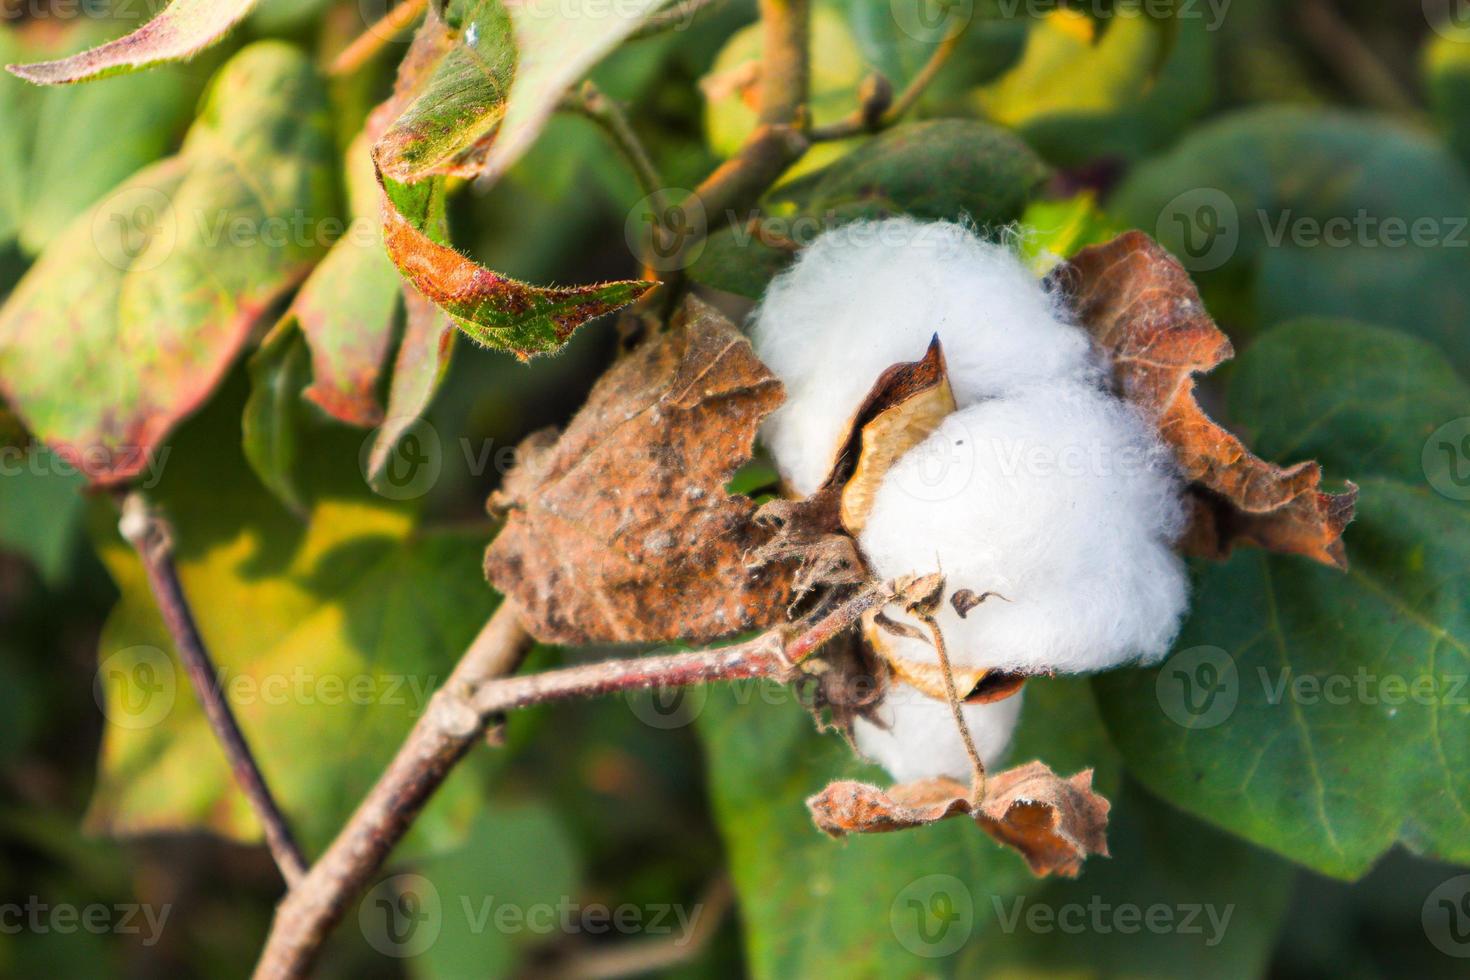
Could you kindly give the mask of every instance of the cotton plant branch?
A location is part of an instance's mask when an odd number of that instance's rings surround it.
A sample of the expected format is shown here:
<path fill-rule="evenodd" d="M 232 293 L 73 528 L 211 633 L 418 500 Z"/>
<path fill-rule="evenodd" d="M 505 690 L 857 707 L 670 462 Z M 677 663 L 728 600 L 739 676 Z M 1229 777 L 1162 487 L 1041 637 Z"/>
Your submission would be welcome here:
<path fill-rule="evenodd" d="M 515 604 L 505 600 L 472 643 L 381 776 L 320 859 L 280 903 L 254 976 L 275 978 L 302 977 L 308 973 L 328 935 L 415 820 L 422 808 L 476 741 L 485 736 L 493 716 L 476 711 L 476 694 L 491 680 L 515 671 L 534 641 L 523 631 Z"/>
<path fill-rule="evenodd" d="M 254 975 L 259 980 L 304 977 L 330 933 L 391 852 L 431 796 L 474 743 L 506 712 L 541 704 L 642 689 L 675 687 L 743 679 L 791 679 L 795 666 L 870 610 L 892 600 L 898 593 L 893 584 L 869 585 L 832 608 L 734 645 L 668 655 L 598 662 L 529 675 L 506 677 L 532 642 L 521 628 L 515 605 L 506 599 L 407 738 L 390 765 L 320 860 L 279 905 L 270 935 Z"/>
<path fill-rule="evenodd" d="M 685 255 L 704 237 L 750 208 L 809 147 L 807 104 L 810 74 L 810 0 L 760 0 L 763 43 L 757 126 L 738 151 L 707 177 L 693 192 L 692 198 L 704 212 L 704 235 L 691 237 L 682 244 Z"/>
<path fill-rule="evenodd" d="M 807 136 L 812 142 L 831 141 L 879 131 L 896 124 L 912 109 L 957 49 L 964 32 L 963 26 L 939 43 L 925 64 L 902 91 L 895 97 L 887 80 L 880 75 L 869 76 L 860 89 L 860 105 L 849 116 L 828 125 L 811 129 Z"/>
<path fill-rule="evenodd" d="M 181 662 L 204 711 L 209 724 L 227 758 L 235 778 L 260 823 L 270 851 L 289 888 L 294 887 L 307 875 L 307 862 L 252 753 L 248 743 L 224 695 L 215 666 L 205 646 L 179 578 L 174 558 L 172 530 L 165 518 L 150 506 L 139 490 L 122 497 L 119 530 L 136 551 L 144 567 L 151 590 Z"/>
<path fill-rule="evenodd" d="M 579 89 L 563 98 L 560 108 L 587 118 L 599 127 L 632 170 L 657 221 L 661 223 L 666 220 L 667 203 L 666 184 L 620 105 L 604 93 L 589 78 Z M 652 236 L 657 230 L 650 230 L 650 241 L 644 244 L 644 279 L 657 279 L 658 273 L 651 261 Z"/>
<path fill-rule="evenodd" d="M 654 208 L 662 213 L 662 200 L 666 185 L 643 144 L 633 129 L 623 108 L 599 89 L 593 81 L 587 79 L 578 90 L 562 99 L 561 108 L 581 115 L 598 125 L 630 166 L 643 192 L 656 199 Z"/>
<path fill-rule="evenodd" d="M 333 59 L 327 69 L 327 74 L 331 76 L 343 76 L 352 74 L 369 62 L 403 31 L 412 25 L 424 12 L 428 0 L 403 0 L 399 4 L 369 26 Z"/>

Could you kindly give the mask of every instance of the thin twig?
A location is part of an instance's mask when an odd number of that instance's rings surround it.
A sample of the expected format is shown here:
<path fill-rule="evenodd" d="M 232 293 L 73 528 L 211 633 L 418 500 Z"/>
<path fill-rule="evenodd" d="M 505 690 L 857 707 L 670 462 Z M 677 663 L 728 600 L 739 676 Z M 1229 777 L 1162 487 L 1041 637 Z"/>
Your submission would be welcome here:
<path fill-rule="evenodd" d="M 976 801 L 983 800 L 985 796 L 986 772 L 984 763 L 977 749 L 962 710 L 944 637 L 933 615 L 922 615 L 921 619 L 929 629 L 940 664 L 949 706 L 972 764 L 972 799 Z"/>
<path fill-rule="evenodd" d="M 758 111 L 760 122 L 769 125 L 795 123 L 804 111 L 808 97 L 810 70 L 810 0 L 759 0 L 762 32 L 762 57 Z"/>
<path fill-rule="evenodd" d="M 650 241 L 644 243 L 644 278 L 657 278 L 657 271 L 650 260 L 651 240 L 665 222 L 668 206 L 665 182 L 620 105 L 604 93 L 589 79 L 575 92 L 566 94 L 561 103 L 561 109 L 582 115 L 601 128 L 633 172 L 655 217 L 655 224 L 650 230 Z"/>
<path fill-rule="evenodd" d="M 897 96 L 893 97 L 886 84 L 866 84 L 863 102 L 851 115 L 828 125 L 811 129 L 808 136 L 814 142 L 842 139 L 870 132 L 876 132 L 896 124 L 912 109 L 956 50 L 964 32 L 962 27 L 939 43 L 926 63 Z"/>
<path fill-rule="evenodd" d="M 122 499 L 119 530 L 140 556 L 156 603 L 208 721 L 231 766 L 233 775 L 262 826 L 267 845 L 288 886 L 294 889 L 307 873 L 306 860 L 271 792 L 228 703 L 223 694 L 215 666 L 206 649 L 181 584 L 174 559 L 172 530 L 162 515 L 150 508 L 140 491 L 132 491 Z"/>
<path fill-rule="evenodd" d="M 322 857 L 277 908 L 270 935 L 253 975 L 258 978 L 285 978 L 306 976 L 328 935 L 459 760 L 487 730 L 489 718 L 475 711 L 471 700 L 479 686 L 515 670 L 533 642 L 520 626 L 519 613 L 511 602 L 503 601 L 428 707 L 382 775 Z"/>
<path fill-rule="evenodd" d="M 352 74 L 375 57 L 404 30 L 413 24 L 424 11 L 427 0 L 403 0 L 400 4 L 369 26 L 333 59 L 327 70 L 327 75 L 338 76 Z"/>
<path fill-rule="evenodd" d="M 682 245 L 685 256 L 704 238 L 730 222 L 741 219 L 782 174 L 805 153 L 811 143 L 805 133 L 808 123 L 807 103 L 809 80 L 809 0 L 761 0 L 763 47 L 760 77 L 758 125 L 735 154 L 697 186 L 691 198 L 702 210 L 702 234 L 688 236 Z"/>
<path fill-rule="evenodd" d="M 621 106 L 598 88 L 592 80 L 586 80 L 577 92 L 569 94 L 561 103 L 562 109 L 579 113 L 598 125 L 629 164 L 643 191 L 651 197 L 656 197 L 655 207 L 662 212 L 662 196 L 666 188 L 665 182 L 657 170 L 649 154 L 634 130 Z"/>

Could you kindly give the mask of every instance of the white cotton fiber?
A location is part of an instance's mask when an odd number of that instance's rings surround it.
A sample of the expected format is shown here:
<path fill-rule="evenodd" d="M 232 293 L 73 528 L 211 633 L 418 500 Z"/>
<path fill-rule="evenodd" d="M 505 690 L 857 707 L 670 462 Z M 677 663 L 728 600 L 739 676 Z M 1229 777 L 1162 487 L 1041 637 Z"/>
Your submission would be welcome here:
<path fill-rule="evenodd" d="M 874 573 L 883 580 L 910 573 L 944 572 L 948 589 L 999 593 L 961 618 L 948 602 L 937 618 L 954 663 L 1034 672 L 1103 670 L 1132 660 L 1157 660 L 1168 651 L 1187 601 L 1186 575 L 1172 545 L 1184 527 L 1185 513 L 1173 460 L 1150 425 L 1132 407 L 1084 381 L 1064 381 L 1033 385 L 1004 398 L 981 402 L 950 415 L 930 437 L 899 460 L 883 480 L 859 543 Z M 892 641 L 901 656 L 934 662 L 933 648 L 922 641 L 896 637 Z"/>
<path fill-rule="evenodd" d="M 891 689 L 878 709 L 878 718 L 886 727 L 861 718 L 855 722 L 854 735 L 861 754 L 884 767 L 898 783 L 944 775 L 968 783 L 973 768 L 949 704 L 929 697 L 909 685 L 900 684 Z M 963 705 L 961 709 L 983 762 L 989 770 L 1001 760 L 1018 720 L 1022 698 L 1019 694 L 991 704 Z"/>
<path fill-rule="evenodd" d="M 857 409 L 881 373 L 894 364 L 919 360 L 936 332 L 942 341 L 957 402 L 962 406 L 1040 382 L 1086 375 L 1096 367 L 1087 336 L 1068 323 L 1066 312 L 1008 247 L 984 241 L 962 225 L 897 218 L 885 221 L 849 224 L 819 237 L 803 251 L 794 266 L 771 284 L 752 320 L 752 336 L 758 354 L 787 385 L 787 402 L 769 417 L 762 434 L 790 488 L 805 496 L 819 487 Z"/>

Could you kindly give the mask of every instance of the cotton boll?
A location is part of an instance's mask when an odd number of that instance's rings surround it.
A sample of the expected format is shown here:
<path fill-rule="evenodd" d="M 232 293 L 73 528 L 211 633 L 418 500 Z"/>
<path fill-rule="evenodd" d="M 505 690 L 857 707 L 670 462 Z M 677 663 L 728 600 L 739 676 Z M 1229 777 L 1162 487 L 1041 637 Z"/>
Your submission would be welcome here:
<path fill-rule="evenodd" d="M 936 332 L 941 339 L 957 403 L 962 407 L 1040 382 L 1096 371 L 1090 340 L 1068 321 L 1068 313 L 1009 248 L 982 240 L 960 224 L 896 219 L 850 224 L 822 235 L 803 251 L 795 265 L 771 284 L 751 323 L 756 353 L 787 386 L 787 400 L 767 421 L 762 434 L 786 480 L 798 494 L 807 495 L 819 487 L 858 407 L 880 375 L 893 364 L 920 360 Z"/>
<path fill-rule="evenodd" d="M 901 458 L 882 481 L 859 542 L 875 574 L 884 580 L 904 574 L 943 571 L 948 589 L 998 593 L 962 617 L 946 602 L 937 620 L 954 663 L 1026 671 L 1096 671 L 1134 660 L 1156 661 L 1168 651 L 1186 604 L 1187 586 L 1183 564 L 1171 548 L 1187 519 L 1174 463 L 1152 426 L 1136 410 L 1098 388 L 1077 381 L 1038 385 L 955 412 L 925 441 Z M 933 647 L 919 640 L 892 637 L 895 653 L 910 659 L 935 662 Z"/>
<path fill-rule="evenodd" d="M 876 712 L 884 726 L 859 718 L 854 725 L 854 737 L 861 754 L 884 767 L 897 782 L 944 776 L 967 782 L 973 769 L 963 740 L 948 703 L 936 700 L 905 684 L 894 685 Z M 1022 701 L 1019 694 L 997 702 L 975 705 L 962 705 L 961 709 L 976 747 L 988 770 L 1000 761 L 1018 721 Z"/>

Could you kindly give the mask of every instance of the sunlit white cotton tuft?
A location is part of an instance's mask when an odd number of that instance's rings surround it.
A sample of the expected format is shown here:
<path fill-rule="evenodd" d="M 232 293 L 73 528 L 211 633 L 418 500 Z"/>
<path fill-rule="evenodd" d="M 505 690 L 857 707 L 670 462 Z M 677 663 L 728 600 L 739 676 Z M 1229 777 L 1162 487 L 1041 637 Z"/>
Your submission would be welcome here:
<path fill-rule="evenodd" d="M 1187 602 L 1186 574 L 1172 546 L 1183 529 L 1186 514 L 1173 461 L 1148 422 L 1127 404 L 1085 382 L 1066 381 L 1034 386 L 955 412 L 924 442 L 901 458 L 882 482 L 859 544 L 879 578 L 942 570 L 948 589 L 997 594 L 961 617 L 950 603 L 942 607 L 938 622 L 954 663 L 1031 672 L 1082 672 L 1106 669 L 1133 660 L 1154 661 L 1168 652 Z M 900 655 L 934 662 L 933 648 L 922 641 L 894 637 Z"/>
<path fill-rule="evenodd" d="M 1008 247 L 985 241 L 959 224 L 898 219 L 850 224 L 820 236 L 802 252 L 794 266 L 771 284 L 751 321 L 756 352 L 787 385 L 787 401 L 769 417 L 762 433 L 788 483 L 797 493 L 811 494 L 827 475 L 832 456 L 859 405 L 881 373 L 896 363 L 920 360 L 936 332 L 943 345 L 956 398 L 961 406 L 1039 382 L 1084 375 L 1096 368 L 1088 338 L 1068 322 L 1066 311 Z"/>
<path fill-rule="evenodd" d="M 973 767 L 948 703 L 927 696 L 909 685 L 895 684 L 878 710 L 878 717 L 888 728 L 862 718 L 855 722 L 854 735 L 860 753 L 884 767 L 898 783 L 944 775 L 967 783 Z M 989 770 L 1000 762 L 1008 746 L 1020 713 L 1022 697 L 1018 694 L 995 703 L 965 706 L 961 708 L 980 756 Z"/>

